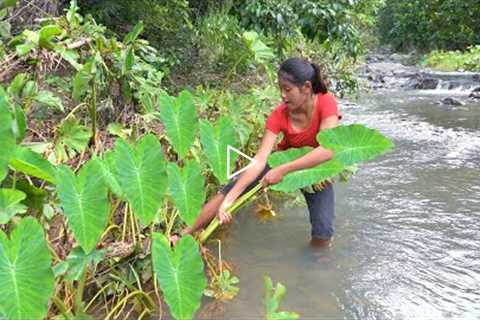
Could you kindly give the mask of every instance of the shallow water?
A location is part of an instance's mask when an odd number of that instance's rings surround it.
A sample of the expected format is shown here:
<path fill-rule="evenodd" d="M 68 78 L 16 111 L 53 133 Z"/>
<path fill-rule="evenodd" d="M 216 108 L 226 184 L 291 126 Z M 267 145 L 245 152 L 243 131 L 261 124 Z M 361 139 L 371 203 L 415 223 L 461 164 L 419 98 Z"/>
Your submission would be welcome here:
<path fill-rule="evenodd" d="M 264 274 L 270 275 L 275 282 L 282 282 L 288 289 L 287 295 L 281 304 L 281 309 L 299 313 L 301 319 L 480 319 L 480 103 L 457 107 L 445 106 L 434 103 L 445 96 L 441 91 L 387 91 L 373 93 L 360 99 L 358 104 L 343 105 L 344 123 L 360 123 L 379 130 L 395 142 L 395 150 L 378 159 L 367 164 L 346 184 L 336 184 L 336 232 L 333 247 L 316 253 L 307 247 L 310 229 L 306 207 L 289 207 L 277 200 L 277 217 L 271 221 L 261 221 L 254 217 L 252 206 L 243 209 L 231 226 L 227 239 L 223 245 L 223 256 L 235 265 L 235 272 L 240 278 L 240 291 L 237 297 L 226 306 L 225 319 L 263 319 Z"/>

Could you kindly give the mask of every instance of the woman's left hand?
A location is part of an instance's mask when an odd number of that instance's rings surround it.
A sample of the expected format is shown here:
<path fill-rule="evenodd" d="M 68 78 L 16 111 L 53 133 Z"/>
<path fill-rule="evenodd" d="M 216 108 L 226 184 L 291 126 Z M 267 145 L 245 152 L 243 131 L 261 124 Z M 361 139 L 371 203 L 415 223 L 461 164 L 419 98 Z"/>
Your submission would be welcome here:
<path fill-rule="evenodd" d="M 272 169 L 268 171 L 262 179 L 261 182 L 264 187 L 271 185 L 276 184 L 282 181 L 284 174 L 283 170 L 279 167 Z"/>

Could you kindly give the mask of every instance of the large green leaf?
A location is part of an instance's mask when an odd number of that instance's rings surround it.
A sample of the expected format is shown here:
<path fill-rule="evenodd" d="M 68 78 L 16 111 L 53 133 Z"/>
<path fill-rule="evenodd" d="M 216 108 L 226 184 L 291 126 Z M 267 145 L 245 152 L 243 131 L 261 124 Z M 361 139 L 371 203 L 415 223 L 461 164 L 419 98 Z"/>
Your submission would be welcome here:
<path fill-rule="evenodd" d="M 175 98 L 164 94 L 159 97 L 160 109 L 160 117 L 165 127 L 167 135 L 180 158 L 184 158 L 195 140 L 198 124 L 198 118 L 195 107 L 194 101 L 192 96 L 188 91 L 184 90 Z"/>
<path fill-rule="evenodd" d="M 42 319 L 46 316 L 48 301 L 53 292 L 54 282 L 53 273 L 51 267 L 51 257 L 44 238 L 44 234 L 42 229 L 38 222 L 29 217 L 22 220 L 20 222 L 12 232 L 9 240 L 4 232 L 0 230 L 0 298 L 0 319 L 2 314 L 8 319 Z"/>
<path fill-rule="evenodd" d="M 115 156 L 114 151 L 110 150 L 104 153 L 103 158 L 100 162 L 102 169 L 103 174 L 106 182 L 113 194 L 114 194 L 118 197 L 123 198 L 123 192 L 117 178 L 115 163 Z"/>
<path fill-rule="evenodd" d="M 11 218 L 18 213 L 24 213 L 27 207 L 19 203 L 26 198 L 26 194 L 21 191 L 13 189 L 0 189 L 0 224 L 4 224 L 8 223 Z"/>
<path fill-rule="evenodd" d="M 56 171 L 54 166 L 48 161 L 42 158 L 42 156 L 25 147 L 17 147 L 13 156 L 10 161 L 10 165 L 16 170 L 28 175 L 36 177 L 47 181 L 55 184 L 55 179 Z"/>
<path fill-rule="evenodd" d="M 181 219 L 189 225 L 192 225 L 195 221 L 205 200 L 206 195 L 204 186 L 205 184 L 205 180 L 202 174 L 202 170 L 199 164 L 193 161 L 187 161 L 184 167 L 180 169 L 176 164 L 172 163 L 168 164 L 168 178 L 169 190 L 180 213 Z"/>
<path fill-rule="evenodd" d="M 277 283 L 276 288 L 273 287 L 273 283 L 270 277 L 264 275 L 265 293 L 265 309 L 266 313 L 265 320 L 289 320 L 298 319 L 299 315 L 293 312 L 287 312 L 285 311 L 279 312 L 278 309 L 281 301 L 287 293 L 286 287 L 282 283 Z"/>
<path fill-rule="evenodd" d="M 154 232 L 153 237 L 152 252 L 153 268 L 157 276 L 166 301 L 170 308 L 171 314 L 177 319 L 192 319 L 195 312 L 200 306 L 201 299 L 203 292 L 206 287 L 206 279 L 203 270 L 203 262 L 200 254 L 198 245 L 194 239 L 189 235 L 182 237 L 177 243 L 173 250 L 170 247 L 169 240 L 162 234 Z"/>
<path fill-rule="evenodd" d="M 117 177 L 121 187 L 133 209 L 134 212 L 143 224 L 147 225 L 151 223 L 163 202 L 163 198 L 167 185 L 167 176 L 165 170 L 165 162 L 162 155 L 160 143 L 156 137 L 150 134 L 144 136 L 135 146 L 131 146 L 121 139 L 117 140 L 115 148 L 115 161 Z"/>
<path fill-rule="evenodd" d="M 331 160 L 312 168 L 294 171 L 286 175 L 280 183 L 271 186 L 271 189 L 286 192 L 291 192 L 325 180 L 334 177 L 343 171 L 344 167 L 339 161 Z M 269 157 L 268 162 L 271 167 L 275 167 L 296 160 L 314 149 L 310 147 L 304 147 L 302 148 L 294 148 L 284 151 L 274 153 Z"/>
<path fill-rule="evenodd" d="M 82 166 L 77 177 L 69 167 L 63 165 L 58 168 L 57 177 L 57 191 L 65 214 L 68 219 L 68 224 L 84 251 L 90 253 L 96 246 L 106 226 L 110 210 L 110 203 L 108 197 L 108 188 L 103 178 L 102 169 L 97 159 L 92 159 Z"/>
<path fill-rule="evenodd" d="M 227 117 L 221 117 L 216 124 L 212 126 L 208 121 L 201 121 L 200 126 L 200 137 L 203 148 L 209 164 L 212 169 L 214 174 L 221 183 L 227 183 L 227 145 L 238 148 L 236 134 L 233 123 Z M 237 157 L 237 153 L 231 153 L 231 163 L 234 163 Z"/>
<path fill-rule="evenodd" d="M 9 161 L 15 150 L 16 146 L 16 140 L 15 135 L 13 131 L 13 121 L 12 117 L 9 103 L 4 89 L 0 85 L 0 182 L 4 179 L 8 171 L 8 165 Z"/>
<path fill-rule="evenodd" d="M 352 124 L 354 125 L 343 126 L 339 126 L 335 128 L 321 131 L 317 136 L 317 141 L 325 148 L 333 150 L 335 152 L 334 159 L 347 166 L 369 160 L 383 154 L 394 146 L 390 140 L 377 131 L 358 124 Z"/>

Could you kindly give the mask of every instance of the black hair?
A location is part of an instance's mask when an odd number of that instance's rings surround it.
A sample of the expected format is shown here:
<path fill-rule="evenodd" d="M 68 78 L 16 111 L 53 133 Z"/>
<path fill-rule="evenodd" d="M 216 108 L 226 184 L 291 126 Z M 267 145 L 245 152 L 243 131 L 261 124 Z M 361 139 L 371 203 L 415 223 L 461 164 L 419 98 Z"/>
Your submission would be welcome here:
<path fill-rule="evenodd" d="M 314 93 L 327 93 L 328 91 L 326 83 L 323 78 L 322 73 L 320 68 L 317 64 L 313 63 L 301 58 L 294 57 L 286 60 L 282 63 L 278 72 L 278 77 L 288 81 L 298 86 L 302 86 L 306 81 L 310 81 L 312 85 L 312 89 Z"/>

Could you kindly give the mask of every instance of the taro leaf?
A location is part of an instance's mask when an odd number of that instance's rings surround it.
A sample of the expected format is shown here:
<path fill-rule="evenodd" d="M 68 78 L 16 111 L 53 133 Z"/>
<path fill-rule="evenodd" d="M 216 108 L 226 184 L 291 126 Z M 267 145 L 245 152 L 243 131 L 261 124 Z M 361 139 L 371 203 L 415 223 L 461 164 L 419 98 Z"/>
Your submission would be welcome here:
<path fill-rule="evenodd" d="M 352 124 L 354 125 L 343 126 L 339 126 L 335 128 L 321 131 L 317 136 L 317 141 L 325 148 L 333 150 L 335 152 L 334 159 L 347 166 L 369 160 L 383 154 L 394 146 L 390 140 L 377 131 L 358 124 Z"/>
<path fill-rule="evenodd" d="M 115 163 L 117 178 L 126 197 L 132 207 L 135 214 L 145 226 L 151 223 L 155 216 L 163 201 L 163 197 L 167 186 L 167 176 L 165 172 L 165 163 L 161 151 L 161 147 L 158 140 L 154 135 L 147 134 L 133 147 L 129 145 L 122 139 L 117 140 L 115 147 Z"/>
<path fill-rule="evenodd" d="M 131 42 L 135 41 L 140 34 L 143 30 L 144 28 L 143 21 L 141 21 L 135 25 L 132 31 L 129 32 L 125 37 L 123 42 L 126 44 L 128 44 Z"/>
<path fill-rule="evenodd" d="M 25 113 L 20 105 L 16 105 L 15 108 L 15 120 L 13 124 L 13 130 L 16 137 L 17 144 L 18 143 L 19 143 L 24 139 L 26 132 L 27 126 Z"/>
<path fill-rule="evenodd" d="M 4 224 L 8 223 L 11 218 L 18 213 L 24 213 L 27 207 L 19 203 L 26 198 L 26 194 L 18 190 L 12 189 L 0 189 L 0 224 Z"/>
<path fill-rule="evenodd" d="M 182 169 L 172 162 L 168 166 L 168 182 L 170 192 L 179 211 L 181 219 L 191 226 L 195 221 L 205 200 L 206 195 L 204 186 L 205 184 L 205 180 L 202 174 L 202 170 L 199 164 L 193 161 L 187 161 Z"/>
<path fill-rule="evenodd" d="M 52 92 L 48 91 L 39 91 L 35 97 L 33 99 L 42 105 L 49 107 L 52 107 L 57 109 L 60 111 L 64 112 L 64 107 L 60 98 L 54 95 Z"/>
<path fill-rule="evenodd" d="M 16 75 L 14 79 L 10 84 L 7 90 L 10 95 L 15 97 L 20 98 L 22 90 L 26 83 L 28 79 L 28 74 L 24 73 L 20 73 Z"/>
<path fill-rule="evenodd" d="M 169 139 L 178 154 L 183 159 L 194 142 L 198 125 L 198 117 L 195 108 L 193 97 L 188 91 L 184 90 L 176 98 L 163 94 L 159 97 L 160 109 L 160 118 L 165 126 L 166 132 Z"/>
<path fill-rule="evenodd" d="M 4 179 L 8 171 L 8 165 L 9 161 L 15 150 L 16 146 L 16 140 L 15 135 L 13 131 L 13 121 L 12 117 L 9 103 L 4 89 L 0 85 L 0 183 Z"/>
<path fill-rule="evenodd" d="M 110 150 L 104 153 L 103 158 L 100 162 L 102 169 L 103 176 L 106 182 L 113 194 L 120 198 L 123 198 L 123 191 L 117 179 L 116 169 L 115 164 L 115 156 L 114 151 Z"/>
<path fill-rule="evenodd" d="M 4 232 L 0 230 L 0 297 L 0 314 L 4 315 L 7 319 L 42 319 L 47 316 L 48 300 L 53 292 L 54 282 L 54 278 L 51 266 L 51 257 L 44 238 L 44 234 L 42 229 L 38 222 L 32 218 L 28 218 L 22 219 L 11 233 L 9 240 Z"/>
<path fill-rule="evenodd" d="M 254 31 L 245 31 L 242 36 L 245 43 L 248 49 L 254 56 L 255 61 L 262 63 L 266 63 L 272 60 L 275 56 L 272 50 L 267 46 L 259 39 L 259 34 Z"/>
<path fill-rule="evenodd" d="M 105 255 L 105 250 L 94 250 L 87 255 L 81 247 L 75 247 L 69 254 L 66 260 L 61 262 L 54 267 L 54 272 L 56 277 L 64 274 L 64 279 L 71 281 L 75 281 L 79 280 L 81 276 L 84 272 L 86 268 L 90 267 L 95 268 L 101 262 Z"/>
<path fill-rule="evenodd" d="M 75 102 L 79 102 L 82 98 L 89 88 L 89 81 L 93 78 L 92 71 L 94 68 L 94 60 L 92 59 L 84 64 L 83 66 L 77 73 L 73 79 L 73 87 L 72 96 Z"/>
<path fill-rule="evenodd" d="M 203 148 L 209 164 L 212 169 L 214 174 L 221 183 L 227 183 L 227 146 L 237 147 L 236 134 L 233 123 L 227 117 L 221 117 L 213 127 L 209 122 L 202 120 L 200 124 L 200 137 Z M 231 163 L 234 163 L 238 154 L 231 152 Z"/>
<path fill-rule="evenodd" d="M 25 205 L 30 208 L 39 210 L 41 212 L 43 211 L 45 206 L 47 202 L 48 192 L 41 188 L 35 186 L 25 179 L 21 179 L 16 182 L 15 187 L 16 189 L 25 193 L 27 197 L 21 202 Z"/>
<path fill-rule="evenodd" d="M 55 147 L 57 157 L 60 161 L 64 161 L 69 159 L 75 155 L 75 152 L 81 153 L 87 148 L 91 135 L 90 130 L 86 127 L 82 125 L 76 120 L 72 118 L 68 118 L 70 119 L 65 120 L 58 129 L 58 133 L 57 140 Z"/>
<path fill-rule="evenodd" d="M 98 159 L 92 159 L 82 166 L 77 177 L 68 166 L 63 165 L 58 168 L 57 177 L 57 191 L 65 214 L 68 219 L 68 224 L 84 251 L 90 253 L 96 246 L 106 226 L 110 209 L 110 205 L 107 186 L 103 178 L 101 166 Z"/>
<path fill-rule="evenodd" d="M 55 168 L 50 162 L 42 158 L 39 154 L 34 152 L 27 148 L 23 147 L 17 147 L 13 156 L 10 161 L 10 164 L 14 169 L 30 176 L 33 176 L 47 181 L 51 183 L 55 183 L 55 177 L 56 173 Z"/>
<path fill-rule="evenodd" d="M 39 38 L 38 43 L 41 48 L 43 48 L 52 49 L 54 45 L 51 41 L 56 35 L 60 35 L 63 31 L 63 30 L 60 26 L 56 25 L 46 25 L 41 28 L 39 32 Z"/>
<path fill-rule="evenodd" d="M 265 301 L 266 313 L 265 320 L 285 320 L 298 319 L 299 315 L 293 312 L 277 312 L 280 302 L 284 297 L 287 291 L 285 286 L 278 282 L 274 290 L 273 285 L 271 278 L 267 276 L 264 277 L 265 291 Z"/>
<path fill-rule="evenodd" d="M 153 264 L 153 268 L 157 276 L 166 301 L 169 306 L 172 315 L 177 319 L 192 319 L 195 312 L 200 306 L 201 299 L 203 292 L 206 287 L 206 279 L 203 271 L 204 265 L 200 254 L 198 245 L 190 235 L 185 236 L 180 239 L 172 251 L 168 240 L 163 234 L 157 233 L 153 233 L 152 258 Z"/>
<path fill-rule="evenodd" d="M 280 183 L 271 186 L 272 190 L 287 192 L 292 192 L 296 190 L 325 180 L 334 177 L 343 171 L 344 167 L 339 161 L 331 160 L 312 168 L 294 171 L 286 175 Z M 304 147 L 302 148 L 294 148 L 284 151 L 274 153 L 269 157 L 268 162 L 271 167 L 276 167 L 283 164 L 297 159 L 314 149 L 310 147 Z"/>
<path fill-rule="evenodd" d="M 35 44 L 33 43 L 28 43 L 24 44 L 20 44 L 15 47 L 17 55 L 20 57 L 27 55 L 29 52 L 35 48 Z"/>

